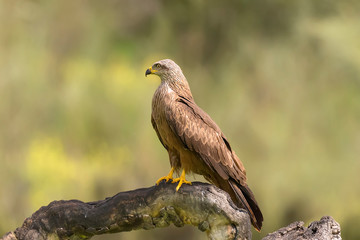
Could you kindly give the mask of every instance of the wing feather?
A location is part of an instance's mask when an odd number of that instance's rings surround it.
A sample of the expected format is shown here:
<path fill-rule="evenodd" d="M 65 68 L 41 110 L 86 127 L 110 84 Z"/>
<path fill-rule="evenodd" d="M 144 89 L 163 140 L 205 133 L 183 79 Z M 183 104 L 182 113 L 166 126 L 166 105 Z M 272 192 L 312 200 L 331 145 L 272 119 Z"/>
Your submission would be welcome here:
<path fill-rule="evenodd" d="M 188 149 L 199 155 L 203 161 L 205 161 L 208 166 L 219 174 L 224 180 L 228 180 L 230 177 L 240 183 L 246 183 L 246 172 L 241 162 L 232 150 L 230 145 L 226 138 L 214 121 L 199 107 L 192 101 L 180 96 L 177 100 L 167 107 L 166 112 L 166 119 L 171 129 Z"/>

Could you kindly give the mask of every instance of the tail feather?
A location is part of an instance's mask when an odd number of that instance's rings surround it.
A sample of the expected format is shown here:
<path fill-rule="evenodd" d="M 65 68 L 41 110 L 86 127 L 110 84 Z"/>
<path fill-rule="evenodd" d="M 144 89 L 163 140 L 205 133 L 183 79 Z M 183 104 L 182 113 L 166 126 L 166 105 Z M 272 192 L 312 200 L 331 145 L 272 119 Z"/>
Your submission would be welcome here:
<path fill-rule="evenodd" d="M 259 207 L 250 188 L 246 185 L 242 185 L 236 182 L 232 179 L 229 179 L 228 182 L 234 192 L 236 197 L 238 201 L 240 201 L 243 206 L 248 212 L 250 216 L 251 220 L 252 223 L 256 230 L 260 231 L 262 224 L 263 220 L 263 216 Z"/>

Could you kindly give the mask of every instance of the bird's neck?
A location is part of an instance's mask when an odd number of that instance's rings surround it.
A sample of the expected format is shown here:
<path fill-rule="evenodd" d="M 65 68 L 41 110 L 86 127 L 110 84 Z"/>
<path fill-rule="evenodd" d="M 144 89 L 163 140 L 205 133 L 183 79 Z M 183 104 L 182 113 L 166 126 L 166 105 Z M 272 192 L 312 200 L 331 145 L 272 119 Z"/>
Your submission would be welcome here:
<path fill-rule="evenodd" d="M 184 97 L 190 100 L 194 99 L 193 98 L 189 85 L 184 75 L 175 78 L 173 77 L 172 76 L 171 80 L 165 80 L 163 78 L 161 84 L 164 84 L 180 96 Z"/>

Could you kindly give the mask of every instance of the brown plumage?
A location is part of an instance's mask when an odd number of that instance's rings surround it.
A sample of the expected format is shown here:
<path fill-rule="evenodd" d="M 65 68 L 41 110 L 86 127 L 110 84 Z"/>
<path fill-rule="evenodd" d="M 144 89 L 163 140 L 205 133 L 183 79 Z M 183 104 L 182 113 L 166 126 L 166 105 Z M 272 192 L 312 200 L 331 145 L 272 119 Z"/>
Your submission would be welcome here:
<path fill-rule="evenodd" d="M 242 163 L 236 155 L 225 136 L 209 115 L 196 105 L 193 98 L 187 81 L 180 68 L 176 63 L 169 59 L 165 59 L 157 62 L 147 70 L 145 75 L 152 74 L 158 75 L 161 79 L 161 83 L 155 92 L 152 103 L 152 113 L 151 118 L 152 124 L 161 142 L 168 152 L 172 169 L 168 176 L 158 179 L 157 184 L 164 179 L 167 181 L 171 179 L 174 171 L 179 171 L 183 169 L 181 176 L 173 180 L 173 182 L 179 182 L 177 191 L 183 183 L 192 184 L 185 180 L 185 172 L 192 172 L 203 175 L 207 180 L 230 194 L 231 198 L 238 206 L 247 210 L 251 218 L 252 224 L 257 230 L 261 229 L 263 218 L 262 214 L 252 192 L 246 182 L 246 172 Z"/>

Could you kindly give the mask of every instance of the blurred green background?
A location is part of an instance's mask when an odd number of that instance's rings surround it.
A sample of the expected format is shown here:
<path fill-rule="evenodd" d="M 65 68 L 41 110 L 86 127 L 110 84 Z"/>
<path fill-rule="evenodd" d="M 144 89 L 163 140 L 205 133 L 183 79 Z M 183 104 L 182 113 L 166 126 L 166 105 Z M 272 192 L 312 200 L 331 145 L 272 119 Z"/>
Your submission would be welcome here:
<path fill-rule="evenodd" d="M 343 239 L 360 239 L 360 14 L 360 1 L 350 0 L 345 1 L 329 0 L 220 1 L 190 0 L 185 1 L 145 0 L 102 1 L 88 0 L 71 1 L 39 0 L 18 1 L 0 0 L 0 236 L 18 226 L 36 210 L 54 200 L 64 199 L 99 200 L 122 191 L 151 186 L 169 171 L 168 157 L 150 124 L 151 98 L 160 80 L 156 77 L 144 77 L 145 69 L 158 59 L 171 58 L 181 66 L 191 86 L 196 102 L 217 122 L 244 163 L 248 173 L 248 182 L 260 205 L 265 219 L 262 233 L 254 233 L 254 240 L 300 219 L 307 224 L 325 215 L 332 215 L 341 225 Z M 93 239 L 206 239 L 205 235 L 193 227 L 177 228 L 172 227 L 151 231 L 139 231 L 100 236 Z M 201 176 L 188 179 L 202 180 Z"/>

